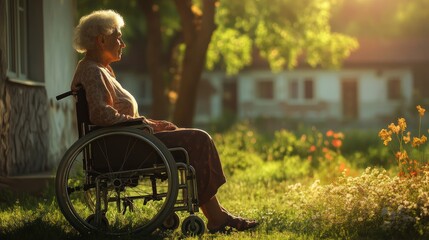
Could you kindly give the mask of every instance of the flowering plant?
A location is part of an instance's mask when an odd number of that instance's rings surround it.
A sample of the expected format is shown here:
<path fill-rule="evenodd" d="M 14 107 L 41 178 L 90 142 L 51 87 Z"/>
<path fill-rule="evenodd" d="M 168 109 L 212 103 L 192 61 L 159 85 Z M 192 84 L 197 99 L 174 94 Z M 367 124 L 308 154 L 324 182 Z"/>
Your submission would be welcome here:
<path fill-rule="evenodd" d="M 332 130 L 328 130 L 325 135 L 325 137 L 320 133 L 316 134 L 316 139 L 312 141 L 311 145 L 308 151 L 311 155 L 309 155 L 309 159 L 316 158 L 323 158 L 328 160 L 332 160 L 333 158 L 333 154 L 335 153 L 339 155 L 340 153 L 340 149 L 342 145 L 344 137 L 344 134 L 341 132 L 335 132 Z M 320 153 L 320 149 L 321 151 L 323 154 Z M 303 139 L 302 136 L 301 139 Z"/>
<path fill-rule="evenodd" d="M 406 120 L 403 118 L 399 118 L 397 124 L 392 123 L 388 125 L 387 129 L 381 129 L 378 135 L 383 141 L 384 146 L 392 146 L 392 137 L 396 137 L 398 145 L 398 149 L 392 149 L 399 168 L 399 176 L 405 176 L 407 175 L 412 176 L 416 176 L 420 169 L 420 164 L 424 162 L 424 154 L 421 150 L 420 147 L 427 141 L 427 137 L 423 134 L 421 134 L 421 121 L 426 110 L 419 105 L 416 107 L 419 114 L 419 118 L 418 135 L 411 139 L 411 132 L 409 131 L 406 132 L 407 124 Z M 418 150 L 420 153 L 420 159 L 412 158 L 409 153 L 414 149 Z"/>

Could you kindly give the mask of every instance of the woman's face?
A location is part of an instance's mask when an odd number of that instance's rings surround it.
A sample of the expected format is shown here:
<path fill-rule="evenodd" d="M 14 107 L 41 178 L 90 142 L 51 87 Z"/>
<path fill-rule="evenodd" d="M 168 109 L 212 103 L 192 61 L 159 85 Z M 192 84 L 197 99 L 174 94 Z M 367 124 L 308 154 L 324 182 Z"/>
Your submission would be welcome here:
<path fill-rule="evenodd" d="M 116 29 L 112 34 L 104 36 L 103 51 L 104 49 L 103 54 L 109 62 L 113 62 L 121 60 L 122 50 L 126 46 L 122 39 L 122 35 L 120 29 Z"/>

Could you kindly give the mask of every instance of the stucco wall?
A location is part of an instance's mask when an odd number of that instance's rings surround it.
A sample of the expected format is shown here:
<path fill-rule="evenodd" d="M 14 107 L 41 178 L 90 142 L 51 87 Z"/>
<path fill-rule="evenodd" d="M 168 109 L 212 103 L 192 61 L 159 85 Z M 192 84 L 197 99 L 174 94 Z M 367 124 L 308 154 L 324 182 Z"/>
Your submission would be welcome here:
<path fill-rule="evenodd" d="M 7 82 L 6 85 L 6 100 L 5 109 L 7 109 L 9 119 L 6 120 L 5 126 L 7 130 L 7 135 L 8 141 L 6 155 L 7 156 L 2 173 L 5 175 L 17 175 L 45 171 L 49 169 L 49 165 L 47 161 L 48 141 L 48 133 L 49 129 L 47 111 L 46 90 L 42 87 L 36 87 Z"/>
<path fill-rule="evenodd" d="M 51 168 L 55 168 L 66 150 L 77 138 L 77 134 L 75 128 L 75 113 L 73 100 L 71 97 L 58 101 L 54 97 L 70 89 L 70 84 L 76 64 L 76 54 L 72 47 L 72 40 L 73 28 L 75 24 L 75 4 L 73 0 L 44 0 L 44 38 L 45 72 L 45 86 L 47 95 L 49 110 L 49 126 L 48 163 Z"/>

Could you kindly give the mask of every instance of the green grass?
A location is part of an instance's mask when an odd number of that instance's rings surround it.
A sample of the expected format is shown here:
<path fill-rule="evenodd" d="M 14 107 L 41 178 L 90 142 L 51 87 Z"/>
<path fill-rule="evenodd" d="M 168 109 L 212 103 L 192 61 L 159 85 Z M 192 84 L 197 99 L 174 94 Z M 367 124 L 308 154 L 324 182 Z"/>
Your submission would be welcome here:
<path fill-rule="evenodd" d="M 303 138 L 283 132 L 270 139 L 264 138 L 247 126 L 238 126 L 230 131 L 214 137 L 227 175 L 227 183 L 219 189 L 218 197 L 225 208 L 234 214 L 258 220 L 261 224 L 255 230 L 244 232 L 233 232 L 229 235 L 205 233 L 201 238 L 183 236 L 180 231 L 156 232 L 146 239 L 321 239 L 429 239 L 429 172 L 425 170 L 419 176 L 411 178 L 397 178 L 394 166 L 388 166 L 388 171 L 378 168 L 380 164 L 371 162 L 373 158 L 385 156 L 381 146 L 368 145 L 366 150 L 364 136 L 359 136 L 357 147 L 353 149 L 352 139 L 346 137 L 347 155 L 331 150 L 314 154 L 309 161 L 307 149 L 318 139 Z M 52 189 L 48 190 L 39 196 L 16 194 L 4 191 L 0 192 L 0 239 L 86 239 L 74 230 L 59 211 Z M 186 213 L 180 213 L 182 221 Z M 282 147 L 286 144 L 294 149 Z M 360 166 L 371 166 L 367 170 Z M 331 155 L 327 159 L 325 153 Z M 199 214 L 206 221 L 203 215 Z"/>
<path fill-rule="evenodd" d="M 234 177 L 230 177 L 228 182 L 220 189 L 218 196 L 223 205 L 233 213 L 242 216 L 258 220 L 261 224 L 256 230 L 245 232 L 234 232 L 229 235 L 207 233 L 200 238 L 184 237 L 179 230 L 172 232 L 156 232 L 147 239 L 311 239 L 424 239 L 428 237 L 429 207 L 429 173 L 414 179 L 400 179 L 396 177 L 391 177 L 386 171 L 374 169 L 368 169 L 358 177 L 339 177 L 334 183 L 322 184 L 318 181 L 311 182 L 307 184 L 295 183 L 291 184 L 286 180 L 279 181 L 266 178 L 261 180 L 248 181 L 252 173 L 246 171 Z M 52 192 L 47 192 L 38 197 L 26 195 L 16 195 L 2 191 L 0 209 L 0 239 L 85 239 L 76 232 L 63 217 L 58 208 Z M 186 214 L 180 214 L 182 220 Z"/>

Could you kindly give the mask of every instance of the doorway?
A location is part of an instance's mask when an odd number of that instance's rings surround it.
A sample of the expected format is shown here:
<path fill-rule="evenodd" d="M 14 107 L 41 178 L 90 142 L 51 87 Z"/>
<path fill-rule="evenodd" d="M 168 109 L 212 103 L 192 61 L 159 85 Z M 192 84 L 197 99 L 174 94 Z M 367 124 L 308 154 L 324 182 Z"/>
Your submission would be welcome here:
<path fill-rule="evenodd" d="M 346 120 L 354 120 L 358 118 L 358 95 L 357 80 L 355 79 L 344 79 L 342 82 L 342 106 L 343 118 Z"/>

